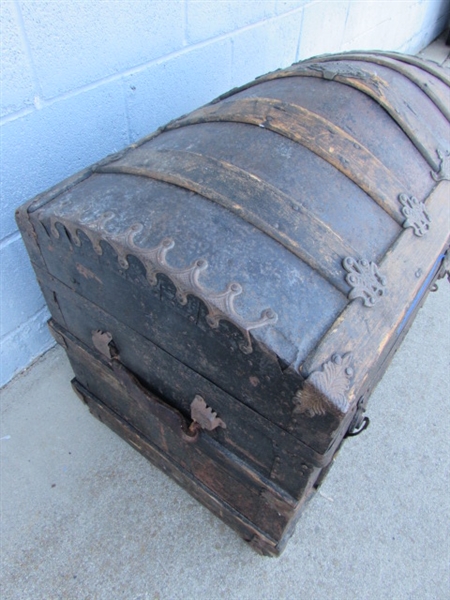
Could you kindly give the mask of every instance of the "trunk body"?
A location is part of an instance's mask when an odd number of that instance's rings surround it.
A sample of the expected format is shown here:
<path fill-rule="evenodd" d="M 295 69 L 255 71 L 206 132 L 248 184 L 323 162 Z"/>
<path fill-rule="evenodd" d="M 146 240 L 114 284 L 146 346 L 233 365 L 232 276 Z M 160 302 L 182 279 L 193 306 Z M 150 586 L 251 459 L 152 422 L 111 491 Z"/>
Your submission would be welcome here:
<path fill-rule="evenodd" d="M 57 341 L 65 347 L 75 373 L 74 388 L 93 413 L 235 529 L 260 552 L 275 556 L 282 551 L 304 503 L 320 484 L 345 436 L 362 426 L 367 401 L 436 278 L 446 275 L 449 238 L 449 80 L 443 69 L 412 57 L 382 53 L 354 53 L 316 58 L 267 75 L 171 123 L 136 144 L 78 174 L 19 208 L 16 217 L 52 316 L 50 327 Z"/>

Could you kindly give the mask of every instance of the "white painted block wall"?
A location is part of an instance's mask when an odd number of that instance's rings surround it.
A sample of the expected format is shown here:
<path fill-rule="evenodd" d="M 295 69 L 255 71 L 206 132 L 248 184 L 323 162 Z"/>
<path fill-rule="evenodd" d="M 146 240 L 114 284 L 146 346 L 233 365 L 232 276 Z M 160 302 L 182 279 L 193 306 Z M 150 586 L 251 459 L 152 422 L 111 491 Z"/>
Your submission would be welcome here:
<path fill-rule="evenodd" d="M 45 325 L 48 314 L 14 221 L 14 209 L 33 196 L 79 170 L 145 135 L 171 119 L 198 107 L 231 88 L 266 72 L 316 54 L 354 49 L 386 49 L 415 53 L 434 39 L 447 25 L 450 7 L 447 0 L 351 0 L 347 1 L 265 0 L 84 0 L 35 1 L 1 0 L 1 208 L 0 212 L 1 318 L 0 326 L 1 360 L 0 386 L 4 384 L 53 344 Z"/>

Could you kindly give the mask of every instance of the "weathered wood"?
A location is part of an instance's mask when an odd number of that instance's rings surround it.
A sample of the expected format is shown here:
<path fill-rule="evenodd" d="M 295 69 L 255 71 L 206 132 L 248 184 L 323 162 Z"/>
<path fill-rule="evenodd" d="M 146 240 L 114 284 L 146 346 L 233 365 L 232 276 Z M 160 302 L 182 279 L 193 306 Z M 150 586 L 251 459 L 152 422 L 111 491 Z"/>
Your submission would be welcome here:
<path fill-rule="evenodd" d="M 98 172 L 140 176 L 167 182 L 197 193 L 217 203 L 276 240 L 328 280 L 343 293 L 346 289 L 341 277 L 340 260 L 343 255 L 354 254 L 355 250 L 328 226 L 297 202 L 254 175 L 246 172 L 228 163 L 190 152 L 146 150 L 142 162 L 134 155 L 132 162 L 125 159 L 105 166 Z M 329 249 L 329 255 L 324 257 L 321 249 L 326 245 Z"/>
<path fill-rule="evenodd" d="M 25 205 L 16 210 L 15 216 L 17 224 L 21 233 L 23 241 L 31 260 L 37 265 L 43 267 L 45 266 L 39 246 L 38 237 L 31 221 L 30 221 L 27 209 L 27 205 Z"/>
<path fill-rule="evenodd" d="M 410 313 L 428 289 L 439 268 L 443 255 L 449 244 L 450 202 L 450 181 L 442 181 L 435 189 L 427 200 L 426 207 L 433 224 L 433 234 L 418 238 L 413 233 L 411 229 L 406 229 L 381 262 L 380 267 L 389 279 L 389 293 L 380 304 L 376 305 L 369 315 L 360 301 L 353 302 L 343 312 L 311 356 L 302 366 L 304 376 L 317 370 L 337 351 L 344 353 L 357 351 L 354 364 L 355 373 L 352 387 L 348 392 L 349 402 L 355 402 L 361 390 L 367 384 L 378 364 L 389 351 L 396 338 L 410 321 Z"/>
<path fill-rule="evenodd" d="M 132 426 L 96 398 L 74 379 L 72 383 L 74 389 L 80 397 L 87 405 L 91 413 L 103 423 L 104 423 L 156 466 L 169 475 L 189 493 L 236 531 L 249 543 L 256 537 L 267 555 L 275 556 L 279 554 L 277 543 L 261 530 L 256 527 L 233 508 L 215 495 L 201 480 L 197 480 L 194 476 L 153 445 Z"/>
<path fill-rule="evenodd" d="M 331 164 L 357 184 L 371 197 L 397 222 L 402 222 L 396 197 L 404 191 L 404 186 L 370 151 L 354 138 L 328 120 L 299 106 L 262 97 L 233 100 L 205 107 L 170 124 L 169 129 L 190 125 L 218 121 L 246 123 L 264 128 L 279 134 L 301 144 Z M 152 155 L 149 155 L 149 165 L 152 165 Z M 372 185 L 377 180 L 377 186 Z M 285 206 L 291 204 L 285 201 Z"/>
<path fill-rule="evenodd" d="M 298 502 L 235 456 L 230 453 L 203 432 L 193 442 L 184 436 L 182 430 L 168 424 L 167 411 L 174 412 L 147 390 L 145 396 L 132 395 L 113 374 L 109 368 L 80 347 L 69 337 L 65 336 L 68 354 L 75 371 L 80 377 L 80 383 L 96 396 L 96 389 L 90 389 L 96 379 L 102 382 L 101 392 L 106 406 L 127 422 L 137 427 L 142 435 L 154 444 L 181 467 L 200 481 L 223 501 L 233 505 L 236 510 L 252 522 L 257 524 L 275 540 L 281 539 L 284 531 L 297 509 Z"/>
<path fill-rule="evenodd" d="M 445 69 L 433 61 L 428 61 L 417 57 L 417 56 L 386 51 L 378 51 L 377 54 L 384 56 L 389 57 L 401 62 L 419 67 L 422 70 L 433 75 L 450 87 L 450 77 L 447 69 Z"/>
<path fill-rule="evenodd" d="M 82 297 L 77 298 L 75 302 L 71 290 L 41 270 L 36 270 L 45 298 L 58 298 L 57 309 L 49 303 L 54 320 L 77 337 L 78 343 L 94 350 L 92 343 L 92 331 L 103 330 L 111 332 L 124 361 L 142 380 L 186 414 L 195 395 L 202 395 L 228 425 L 225 431 L 220 429 L 209 434 L 245 460 L 251 461 L 263 474 L 275 473 L 271 477 L 295 497 L 302 493 L 303 485 L 301 480 L 305 471 L 305 464 L 320 468 L 325 467 L 331 459 L 336 443 L 326 452 L 321 454 L 292 436 L 284 429 L 275 427 L 273 423 L 242 403 L 236 403 L 232 397 L 152 343 L 140 334 L 131 330 L 109 314 Z M 177 373 L 177 377 L 167 378 L 168 372 Z M 321 439 L 320 431 L 316 438 Z"/>
<path fill-rule="evenodd" d="M 448 77 L 431 64 L 393 54 L 364 52 L 316 58 L 264 76 L 171 123 L 114 156 L 105 159 L 37 197 L 18 211 L 18 222 L 53 319 L 50 325 L 55 338 L 67 351 L 76 375 L 75 388 L 98 416 L 233 527 L 260 553 L 281 553 L 304 504 L 324 479 L 346 435 L 361 428 L 369 395 L 384 372 L 436 278 L 444 274 L 443 260 L 450 243 L 450 171 Z"/>
<path fill-rule="evenodd" d="M 450 120 L 450 111 L 448 93 L 448 86 L 450 80 L 444 83 L 445 79 L 441 80 L 441 73 L 435 73 L 424 68 L 428 63 L 409 63 L 393 57 L 393 55 L 373 54 L 366 52 L 348 52 L 341 55 L 333 55 L 329 60 L 360 61 L 372 63 L 387 67 L 405 76 L 422 90 L 433 102 L 440 110 L 447 120 Z M 322 62 L 325 62 L 326 58 L 322 57 Z"/>
<path fill-rule="evenodd" d="M 338 61 L 329 56 L 323 61 L 306 61 L 302 63 L 298 63 L 287 69 L 269 74 L 218 98 L 222 100 L 243 89 L 279 78 L 292 77 L 318 77 L 328 80 L 336 81 L 355 88 L 373 99 L 383 107 L 406 134 L 435 172 L 439 167 L 435 151 L 440 147 L 447 148 L 449 136 L 449 123 L 443 114 L 440 120 L 427 104 L 423 94 L 415 94 L 409 84 L 415 84 L 405 79 L 391 77 L 392 73 L 389 69 L 381 66 L 375 74 L 371 67 L 365 68 L 360 66 L 354 67 L 350 61 Z M 427 120 L 428 115 L 434 120 L 430 129 Z"/>
<path fill-rule="evenodd" d="M 436 156 L 436 138 L 438 138 L 438 147 L 445 147 L 448 143 L 448 124 L 444 119 L 440 124 L 443 131 L 437 130 L 431 131 L 428 125 L 427 114 L 434 114 L 425 106 L 420 106 L 424 99 L 423 95 L 419 96 L 421 101 L 418 106 L 413 102 L 418 99 L 412 95 L 406 81 L 397 87 L 393 85 L 393 81 L 389 77 L 383 78 L 389 73 L 382 68 L 377 69 L 377 75 L 373 75 L 371 71 L 362 68 L 348 74 L 347 67 L 338 61 L 335 63 L 329 62 L 324 66 L 318 67 L 317 76 L 337 81 L 353 87 L 363 92 L 378 102 L 390 115 L 407 135 L 435 172 L 439 167 Z M 299 68 L 298 73 L 304 76 L 311 76 L 313 71 L 308 71 L 308 66 Z M 379 71 L 383 72 L 379 75 Z"/>

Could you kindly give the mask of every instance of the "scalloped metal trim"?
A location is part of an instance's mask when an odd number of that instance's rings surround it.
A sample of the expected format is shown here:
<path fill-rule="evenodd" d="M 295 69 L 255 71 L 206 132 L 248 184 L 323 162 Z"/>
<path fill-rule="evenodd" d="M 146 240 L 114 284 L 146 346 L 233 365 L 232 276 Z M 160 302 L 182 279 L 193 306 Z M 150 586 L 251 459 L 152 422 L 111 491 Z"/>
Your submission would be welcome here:
<path fill-rule="evenodd" d="M 403 223 L 403 228 L 412 228 L 416 236 L 421 237 L 425 235 L 430 228 L 431 219 L 426 209 L 425 204 L 413 196 L 409 196 L 405 194 L 399 194 L 399 201 L 402 205 L 401 211 L 406 220 Z"/>
<path fill-rule="evenodd" d="M 323 364 L 321 370 L 312 372 L 306 380 L 302 389 L 295 394 L 294 401 L 296 405 L 293 413 L 300 413 L 312 417 L 318 415 L 324 415 L 330 412 L 334 414 L 344 414 L 349 411 L 350 406 L 347 395 L 354 372 L 352 365 L 353 357 L 352 353 L 347 353 L 343 355 L 334 354 L 331 359 Z"/>
<path fill-rule="evenodd" d="M 72 242 L 77 246 L 82 245 L 77 231 L 82 231 L 88 238 L 97 254 L 102 255 L 101 240 L 106 242 L 116 251 L 120 267 L 126 269 L 130 266 L 126 256 L 132 255 L 138 258 L 145 267 L 147 280 L 152 285 L 156 285 L 158 272 L 164 274 L 175 284 L 177 300 L 182 304 L 187 304 L 188 295 L 192 295 L 202 300 L 208 309 L 207 322 L 213 328 L 217 328 L 222 319 L 228 320 L 240 329 L 244 337 L 244 343 L 240 344 L 241 350 L 245 353 L 253 352 L 249 331 L 277 322 L 278 315 L 270 308 L 263 310 L 259 319 L 249 321 L 237 313 L 234 304 L 235 298 L 243 292 L 242 286 L 236 282 L 230 283 L 223 292 L 215 292 L 202 286 L 199 280 L 200 274 L 208 268 L 208 262 L 204 259 L 198 259 L 185 268 L 175 268 L 166 261 L 167 254 L 175 245 L 175 240 L 166 237 L 155 248 L 143 248 L 135 243 L 135 238 L 145 227 L 140 223 L 134 223 L 123 232 L 117 233 L 105 229 L 105 225 L 114 219 L 115 215 L 111 210 L 95 218 L 80 218 L 78 223 L 60 216 L 51 216 L 50 221 L 50 231 L 54 237 L 59 238 L 60 234 L 56 226 L 58 222 L 68 231 Z"/>
<path fill-rule="evenodd" d="M 345 276 L 345 280 L 352 289 L 347 296 L 351 300 L 361 297 L 365 306 L 372 307 L 386 292 L 386 278 L 380 274 L 376 264 L 365 259 L 358 260 L 351 257 L 346 257 L 343 261 L 343 267 L 349 273 Z"/>

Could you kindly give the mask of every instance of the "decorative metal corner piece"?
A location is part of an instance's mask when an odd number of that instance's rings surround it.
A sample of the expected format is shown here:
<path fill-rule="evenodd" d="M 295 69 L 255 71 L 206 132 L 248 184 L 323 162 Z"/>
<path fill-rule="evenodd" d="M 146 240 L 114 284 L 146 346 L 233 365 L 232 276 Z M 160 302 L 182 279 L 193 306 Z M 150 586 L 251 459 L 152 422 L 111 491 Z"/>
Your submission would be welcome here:
<path fill-rule="evenodd" d="M 434 180 L 438 182 L 444 180 L 450 180 L 450 152 L 444 152 L 438 149 L 436 152 L 440 161 L 440 166 L 437 172 L 431 170 L 431 175 Z"/>
<path fill-rule="evenodd" d="M 401 211 L 406 220 L 403 223 L 403 228 L 413 228 L 414 234 L 419 237 L 425 235 L 430 228 L 431 219 L 426 209 L 425 204 L 413 196 L 408 197 L 406 194 L 399 194 L 399 200 L 402 205 Z"/>
<path fill-rule="evenodd" d="M 354 373 L 352 365 L 353 357 L 352 353 L 347 353 L 343 355 L 336 354 L 328 361 L 323 364 L 321 370 L 312 372 L 306 380 L 302 389 L 297 391 L 294 400 L 296 404 L 295 413 L 303 413 L 309 416 L 322 415 L 331 412 L 335 414 L 345 414 L 349 408 L 349 403 L 346 394 L 349 389 L 351 379 Z"/>
<path fill-rule="evenodd" d="M 103 250 L 100 242 L 105 241 L 116 251 L 120 268 L 128 269 L 129 265 L 127 256 L 132 255 L 138 258 L 145 267 L 147 279 L 151 285 L 157 285 L 157 275 L 162 272 L 170 279 L 176 288 L 176 297 L 181 304 L 187 304 L 189 294 L 195 296 L 204 302 L 208 310 L 207 321 L 212 328 L 218 328 L 220 320 L 225 319 L 236 325 L 244 336 L 244 340 L 239 346 L 244 353 L 252 353 L 252 346 L 249 332 L 254 329 L 275 323 L 279 316 L 270 308 L 263 310 L 259 319 L 251 321 L 241 316 L 236 310 L 234 304 L 235 298 L 244 291 L 240 283 L 232 282 L 221 292 L 215 292 L 204 287 L 199 280 L 200 274 L 208 268 L 208 262 L 204 259 L 197 259 L 191 265 L 181 268 L 172 267 L 167 261 L 167 253 L 176 246 L 174 240 L 169 238 L 163 239 L 155 248 L 144 248 L 135 243 L 136 236 L 142 232 L 145 227 L 140 223 L 135 223 L 122 232 L 113 231 L 113 224 L 109 227 L 116 215 L 111 210 L 99 216 L 85 215 L 52 216 L 50 227 L 51 233 L 57 238 L 61 237 L 55 223 L 60 223 L 67 231 L 72 242 L 77 246 L 81 245 L 79 231 L 83 232 L 91 242 L 95 252 L 101 256 Z M 79 222 L 73 222 L 75 216 Z"/>
<path fill-rule="evenodd" d="M 352 300 L 356 298 L 361 297 L 365 306 L 372 307 L 386 292 L 386 278 L 380 274 L 376 264 L 365 259 L 357 260 L 351 257 L 346 257 L 343 261 L 343 266 L 348 273 L 345 277 L 345 280 L 349 285 L 352 288 L 347 297 Z"/>
<path fill-rule="evenodd" d="M 191 419 L 199 425 L 203 429 L 211 431 L 219 427 L 226 428 L 226 425 L 206 403 L 202 396 L 196 395 L 191 405 Z"/>

